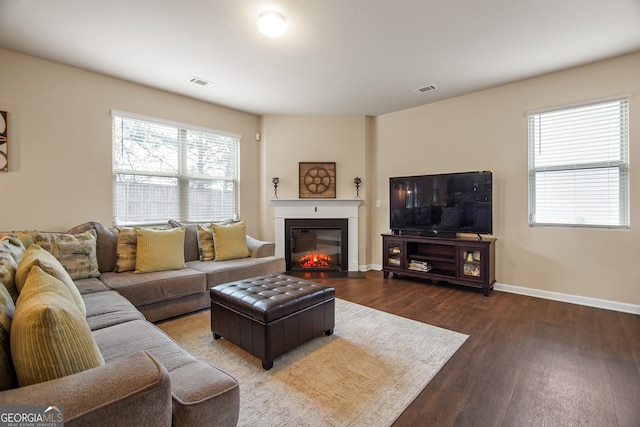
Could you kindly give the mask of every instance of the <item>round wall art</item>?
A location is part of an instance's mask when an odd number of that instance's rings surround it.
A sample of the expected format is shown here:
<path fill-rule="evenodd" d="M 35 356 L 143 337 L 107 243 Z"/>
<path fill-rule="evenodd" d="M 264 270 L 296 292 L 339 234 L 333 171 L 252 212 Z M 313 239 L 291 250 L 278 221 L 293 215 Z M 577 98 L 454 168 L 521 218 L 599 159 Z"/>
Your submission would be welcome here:
<path fill-rule="evenodd" d="M 336 198 L 335 183 L 335 162 L 299 162 L 299 198 Z"/>
<path fill-rule="evenodd" d="M 0 171 L 8 171 L 8 142 L 7 133 L 8 135 L 7 126 L 7 112 L 0 111 Z"/>

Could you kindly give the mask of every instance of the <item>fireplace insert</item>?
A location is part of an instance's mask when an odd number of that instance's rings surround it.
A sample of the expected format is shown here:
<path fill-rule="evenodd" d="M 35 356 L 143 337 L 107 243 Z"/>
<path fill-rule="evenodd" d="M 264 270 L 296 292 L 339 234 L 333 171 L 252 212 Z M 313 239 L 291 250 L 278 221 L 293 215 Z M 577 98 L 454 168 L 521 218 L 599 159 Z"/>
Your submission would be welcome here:
<path fill-rule="evenodd" d="M 339 271 L 348 270 L 348 219 L 285 219 L 285 256 L 287 271 Z"/>

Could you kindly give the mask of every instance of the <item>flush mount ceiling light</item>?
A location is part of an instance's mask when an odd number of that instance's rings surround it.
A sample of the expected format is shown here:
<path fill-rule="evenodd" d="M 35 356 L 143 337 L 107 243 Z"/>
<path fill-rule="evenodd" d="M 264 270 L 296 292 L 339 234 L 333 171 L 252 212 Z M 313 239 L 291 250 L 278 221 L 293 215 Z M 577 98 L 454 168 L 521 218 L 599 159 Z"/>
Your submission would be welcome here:
<path fill-rule="evenodd" d="M 261 33 L 269 37 L 279 37 L 285 32 L 286 28 L 286 23 L 285 19 L 283 15 L 277 12 L 273 11 L 268 11 L 261 14 L 258 20 L 258 27 Z"/>

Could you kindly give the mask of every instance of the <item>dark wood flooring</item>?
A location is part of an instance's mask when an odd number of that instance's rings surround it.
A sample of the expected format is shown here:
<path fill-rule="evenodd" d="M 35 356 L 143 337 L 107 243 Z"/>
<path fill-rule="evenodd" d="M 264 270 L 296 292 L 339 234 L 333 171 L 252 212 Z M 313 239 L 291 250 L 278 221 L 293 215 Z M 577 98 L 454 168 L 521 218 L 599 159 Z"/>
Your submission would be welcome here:
<path fill-rule="evenodd" d="M 397 420 L 393 426 L 577 426 L 640 426 L 640 316 L 494 291 L 486 298 L 477 290 L 394 278 L 384 279 L 381 272 L 369 271 L 361 278 L 312 279 L 336 288 L 336 297 L 384 311 L 469 335 L 468 340 Z"/>

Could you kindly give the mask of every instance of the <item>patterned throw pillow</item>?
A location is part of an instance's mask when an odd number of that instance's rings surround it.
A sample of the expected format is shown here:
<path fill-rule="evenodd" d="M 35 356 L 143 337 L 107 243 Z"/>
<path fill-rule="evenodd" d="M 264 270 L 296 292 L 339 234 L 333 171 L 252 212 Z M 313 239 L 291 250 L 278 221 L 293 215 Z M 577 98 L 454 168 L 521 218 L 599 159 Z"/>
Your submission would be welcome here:
<path fill-rule="evenodd" d="M 0 251 L 9 253 L 13 258 L 15 262 L 19 264 L 26 250 L 25 247 L 20 239 L 12 235 L 4 235 L 0 240 Z"/>
<path fill-rule="evenodd" d="M 137 239 L 137 236 L 133 227 L 118 227 L 119 233 L 117 243 L 117 258 L 115 271 L 118 272 L 133 271 L 136 267 Z"/>
<path fill-rule="evenodd" d="M 12 319 L 14 315 L 15 305 L 7 289 L 0 283 L 0 391 L 14 388 L 18 386 L 14 367 L 11 356 L 10 347 L 10 335 Z"/>
<path fill-rule="evenodd" d="M 16 272 L 15 281 L 18 292 L 21 293 L 24 287 L 31 269 L 35 266 L 39 267 L 46 273 L 56 278 L 66 285 L 76 305 L 83 315 L 86 315 L 86 307 L 79 291 L 69 274 L 59 261 L 53 255 L 36 244 L 32 244 L 27 250 Z"/>
<path fill-rule="evenodd" d="M 24 255 L 25 249 L 21 241 L 17 238 L 12 236 L 7 235 L 0 238 L 0 282 L 4 285 L 11 296 L 14 302 L 17 300 L 18 294 L 18 290 L 15 284 L 15 276 L 18 266 Z"/>
<path fill-rule="evenodd" d="M 18 296 L 18 292 L 17 288 L 15 284 L 15 275 L 18 267 L 14 259 L 10 255 L 6 253 L 0 252 L 0 282 L 7 290 L 11 297 L 14 302 L 16 301 Z"/>
<path fill-rule="evenodd" d="M 137 238 L 136 267 L 134 273 L 141 273 L 179 269 L 186 268 L 184 254 L 184 244 L 185 228 L 183 227 L 162 230 L 148 229 L 135 227 Z"/>
<path fill-rule="evenodd" d="M 244 221 L 240 221 L 235 223 L 227 225 L 212 224 L 212 229 L 214 241 L 215 255 L 215 260 L 218 261 L 241 258 L 245 258 L 250 256 L 250 252 L 247 245 L 246 236 L 246 227 Z"/>
<path fill-rule="evenodd" d="M 30 271 L 16 307 L 11 330 L 11 353 L 18 381 L 21 387 L 59 378 L 99 366 L 104 364 L 104 360 L 92 335 L 84 315 L 78 309 L 67 287 L 59 280 L 43 271 L 39 266 L 34 266 Z"/>
<path fill-rule="evenodd" d="M 63 266 L 74 280 L 92 277 L 98 277 L 100 274 L 97 259 L 97 236 L 95 230 L 89 230 L 80 234 L 60 233 L 35 233 L 35 243 L 52 254 Z"/>
<path fill-rule="evenodd" d="M 210 224 L 205 224 L 201 225 L 199 223 L 197 227 L 198 235 L 198 245 L 200 257 L 200 260 L 203 261 L 213 260 L 215 257 L 215 252 L 213 238 L 213 232 Z"/>

